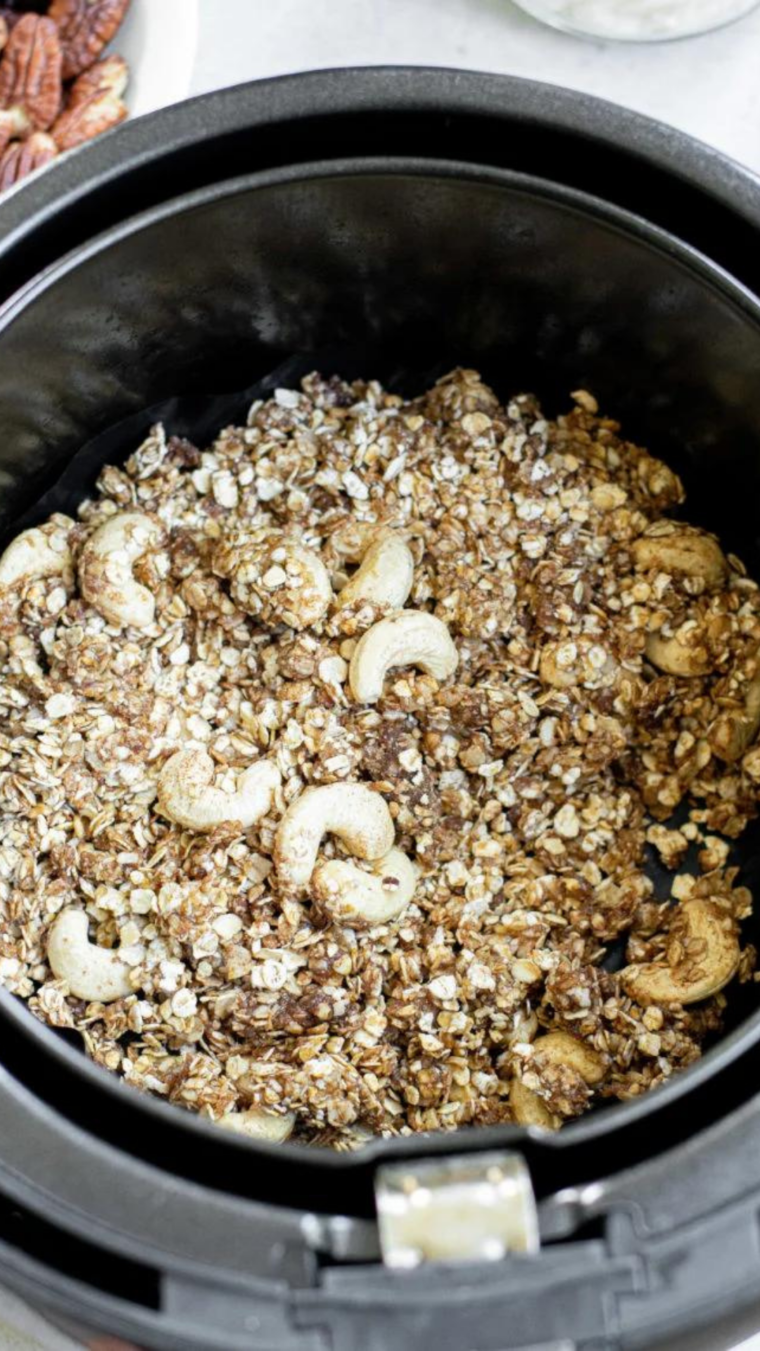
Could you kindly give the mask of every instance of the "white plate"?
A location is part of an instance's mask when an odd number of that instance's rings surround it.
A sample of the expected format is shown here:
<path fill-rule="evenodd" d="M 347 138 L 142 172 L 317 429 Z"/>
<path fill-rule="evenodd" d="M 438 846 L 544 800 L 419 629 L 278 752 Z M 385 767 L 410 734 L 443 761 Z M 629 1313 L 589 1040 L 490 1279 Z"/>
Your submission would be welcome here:
<path fill-rule="evenodd" d="M 189 95 L 198 41 L 199 0 L 133 0 L 127 16 L 110 49 L 126 58 L 130 69 L 129 85 L 125 97 L 132 117 L 148 113 L 182 100 Z"/>

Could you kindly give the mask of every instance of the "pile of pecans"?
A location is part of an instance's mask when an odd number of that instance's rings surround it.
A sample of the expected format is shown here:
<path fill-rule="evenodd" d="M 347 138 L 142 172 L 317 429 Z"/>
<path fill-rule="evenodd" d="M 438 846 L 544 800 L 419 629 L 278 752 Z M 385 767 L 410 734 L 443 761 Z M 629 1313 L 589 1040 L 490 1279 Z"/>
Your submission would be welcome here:
<path fill-rule="evenodd" d="M 125 60 L 115 55 L 100 59 L 103 51 L 115 36 L 128 9 L 131 0 L 51 0 L 46 15 L 10 6 L 0 7 L 0 191 L 4 191 L 63 152 L 80 145 L 120 123 L 128 114 L 122 98 L 129 74 Z"/>
<path fill-rule="evenodd" d="M 690 1064 L 721 1026 L 732 982 L 752 980 L 756 954 L 739 936 L 753 903 L 728 855 L 760 801 L 760 591 L 738 560 L 678 514 L 685 492 L 672 469 L 623 437 L 586 391 L 575 392 L 573 410 L 551 422 L 529 394 L 501 402 L 473 371 L 457 370 L 411 400 L 371 383 L 313 376 L 252 406 L 245 426 L 227 426 L 205 450 L 156 427 L 122 467 L 105 466 L 77 521 L 58 515 L 15 539 L 0 560 L 0 980 L 48 1024 L 77 1031 L 88 1054 L 135 1086 L 249 1135 L 350 1149 L 370 1137 L 511 1121 L 554 1129 L 601 1099 L 635 1098 Z M 656 896 L 651 878 L 653 851 L 669 871 L 667 892 Z"/>

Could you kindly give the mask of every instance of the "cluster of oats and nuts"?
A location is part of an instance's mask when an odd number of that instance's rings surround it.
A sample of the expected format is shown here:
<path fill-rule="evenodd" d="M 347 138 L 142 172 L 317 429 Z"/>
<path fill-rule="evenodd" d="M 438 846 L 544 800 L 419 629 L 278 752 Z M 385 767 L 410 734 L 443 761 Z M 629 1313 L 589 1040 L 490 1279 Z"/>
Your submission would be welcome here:
<path fill-rule="evenodd" d="M 721 1023 L 728 981 L 752 978 L 755 952 L 739 946 L 738 925 L 752 905 L 727 856 L 760 796 L 760 591 L 710 535 L 672 517 L 684 494 L 672 470 L 622 438 L 583 390 L 569 415 L 547 422 L 531 395 L 502 405 L 474 371 L 457 370 L 411 401 L 369 383 L 312 377 L 251 407 L 246 427 L 227 427 L 206 452 L 156 426 L 123 468 L 106 467 L 77 521 L 59 515 L 18 537 L 0 559 L 0 897 L 0 979 L 49 1025 L 77 1030 L 90 1056 L 134 1085 L 250 1135 L 352 1148 L 369 1136 L 513 1121 L 555 1127 L 599 1099 L 636 1097 L 694 1060 Z M 672 897 L 656 900 L 645 862 L 652 847 L 672 874 Z M 602 965 L 613 945 L 626 951 L 620 971 Z"/>
<path fill-rule="evenodd" d="M 129 77 L 126 62 L 119 56 L 100 57 L 119 29 L 131 0 L 51 0 L 43 15 L 21 0 L 0 7 L 0 192 L 8 188 L 58 156 L 119 124 L 128 114 L 122 98 Z"/>

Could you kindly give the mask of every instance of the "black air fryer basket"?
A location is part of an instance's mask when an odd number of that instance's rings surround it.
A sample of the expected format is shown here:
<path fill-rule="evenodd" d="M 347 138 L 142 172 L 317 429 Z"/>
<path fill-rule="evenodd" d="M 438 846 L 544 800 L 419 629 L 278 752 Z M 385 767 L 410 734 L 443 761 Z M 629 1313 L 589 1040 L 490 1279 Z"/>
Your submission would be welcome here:
<path fill-rule="evenodd" d="M 398 69 L 325 72 L 237 88 L 139 120 L 65 160 L 0 204 L 0 507 L 5 534 L 85 495 L 102 460 L 126 455 L 159 410 L 175 432 L 202 439 L 243 412 L 251 392 L 315 366 L 386 378 L 405 390 L 452 364 L 476 365 L 501 394 L 531 388 L 554 413 L 580 385 L 685 478 L 691 519 L 715 531 L 760 576 L 760 184 L 749 173 L 683 136 L 609 105 L 546 86 L 468 73 Z M 126 1087 L 0 992 L 0 1278 L 69 1328 L 105 1330 L 147 1347 L 323 1351 L 431 1347 L 446 1351 L 584 1351 L 693 1344 L 700 1326 L 714 1351 L 760 1323 L 760 1078 L 760 1011 L 752 984 L 729 1001 L 733 1021 L 702 1061 L 645 1098 L 602 1109 L 550 1136 L 509 1127 L 373 1143 L 355 1155 L 249 1143 Z M 394 1266 L 398 1189 L 425 1191 L 433 1224 L 457 1225 L 494 1185 L 499 1216 L 530 1247 L 534 1197 L 541 1248 L 486 1261 Z M 760 883 L 760 833 L 740 841 L 743 882 Z M 459 1212 L 446 1207 L 454 1185 Z"/>

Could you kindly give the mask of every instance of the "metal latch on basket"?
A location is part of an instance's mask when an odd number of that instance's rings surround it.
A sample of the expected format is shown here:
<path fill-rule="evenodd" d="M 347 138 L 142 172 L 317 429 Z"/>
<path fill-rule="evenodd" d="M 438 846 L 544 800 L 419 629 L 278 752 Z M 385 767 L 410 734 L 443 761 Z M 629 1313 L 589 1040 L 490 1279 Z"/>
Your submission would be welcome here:
<path fill-rule="evenodd" d="M 497 1261 L 509 1253 L 533 1253 L 540 1247 L 535 1199 L 529 1172 L 521 1155 L 509 1152 L 493 1152 L 385 1165 L 377 1170 L 376 1191 L 379 1234 L 384 1264 L 396 1268 L 412 1268 L 424 1262 Z"/>

